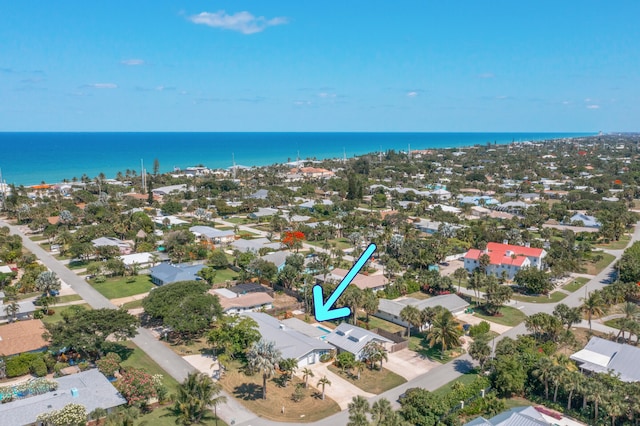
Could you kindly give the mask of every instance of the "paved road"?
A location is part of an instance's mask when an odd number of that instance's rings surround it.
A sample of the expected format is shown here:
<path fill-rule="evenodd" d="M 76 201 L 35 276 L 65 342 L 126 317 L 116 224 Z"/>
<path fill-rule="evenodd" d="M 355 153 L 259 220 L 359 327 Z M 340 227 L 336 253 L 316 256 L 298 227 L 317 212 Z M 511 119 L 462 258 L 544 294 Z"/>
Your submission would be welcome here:
<path fill-rule="evenodd" d="M 8 226 L 12 234 L 20 235 L 23 241 L 23 245 L 35 255 L 47 267 L 54 272 L 75 291 L 94 309 L 104 308 L 117 310 L 117 306 L 112 303 L 81 278 L 48 253 L 38 244 L 29 239 L 19 228 L 0 219 L 0 227 Z M 171 376 L 179 382 L 183 381 L 189 373 L 198 371 L 181 357 L 157 340 L 149 330 L 139 327 L 138 335 L 131 340 Z M 257 418 L 254 414 L 247 410 L 233 398 L 225 394 L 229 402 L 218 408 L 218 415 L 229 424 L 232 420 L 243 421 Z"/>
<path fill-rule="evenodd" d="M 398 397 L 408 389 L 414 387 L 420 387 L 429 390 L 434 390 L 455 379 L 473 367 L 473 362 L 467 354 L 434 369 L 402 385 L 370 399 L 370 403 L 381 398 L 386 398 L 396 406 Z M 9 226 L 12 232 L 22 236 L 25 246 L 78 292 L 91 306 L 115 308 L 112 304 L 84 281 L 67 269 L 35 243 L 24 236 L 17 227 L 11 226 L 0 220 L 0 226 Z M 133 341 L 172 376 L 180 381 L 193 369 L 187 362 L 156 340 L 147 329 L 140 329 L 140 333 Z M 277 426 L 283 423 L 258 418 L 233 399 L 228 397 L 229 402 L 217 410 L 220 417 L 228 423 L 240 426 Z M 572 307 L 581 305 L 582 297 L 592 291 L 605 287 L 614 265 L 623 250 L 608 251 L 617 257 L 612 264 L 590 280 L 580 291 L 574 292 L 558 303 L 564 303 Z M 557 303 L 540 304 L 517 302 L 516 306 L 528 315 L 538 312 L 552 313 Z M 316 422 L 312 425 L 321 426 L 342 425 L 348 423 L 348 411 L 341 412 Z M 495 339 L 494 344 L 506 337 L 514 338 L 518 335 L 527 333 L 524 324 L 520 324 Z M 640 240 L 640 221 L 635 227 L 630 243 Z M 615 331 L 599 323 L 596 329 L 603 331 Z M 286 423 L 290 425 L 308 425 L 311 423 Z M 249 227 L 250 232 L 257 232 Z"/>

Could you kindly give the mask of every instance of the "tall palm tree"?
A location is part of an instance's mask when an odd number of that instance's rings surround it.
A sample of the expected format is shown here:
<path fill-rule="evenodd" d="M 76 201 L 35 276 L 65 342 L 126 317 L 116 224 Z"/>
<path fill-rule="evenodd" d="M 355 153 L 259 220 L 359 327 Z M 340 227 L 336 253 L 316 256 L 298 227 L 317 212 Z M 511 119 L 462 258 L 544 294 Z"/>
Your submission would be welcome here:
<path fill-rule="evenodd" d="M 253 344 L 247 353 L 248 366 L 250 371 L 262 373 L 263 383 L 262 395 L 263 399 L 266 399 L 266 391 L 267 379 L 272 376 L 275 372 L 276 365 L 282 360 L 281 353 L 275 346 L 275 342 L 262 339 L 259 341 L 253 343 Z"/>
<path fill-rule="evenodd" d="M 572 399 L 575 391 L 579 390 L 584 380 L 584 376 L 580 372 L 576 371 L 570 371 L 565 375 L 564 382 L 564 390 L 568 392 L 567 410 L 571 410 Z"/>
<path fill-rule="evenodd" d="M 294 374 L 298 367 L 298 360 L 295 358 L 288 358 L 280 360 L 278 366 L 284 373 L 284 383 L 286 388 L 288 382 L 292 379 L 293 374 Z"/>
<path fill-rule="evenodd" d="M 358 381 L 359 380 L 361 375 L 362 370 L 365 368 L 366 364 L 364 362 L 357 360 L 353 363 L 352 367 L 356 372 L 356 376 Z"/>
<path fill-rule="evenodd" d="M 600 318 L 605 314 L 606 310 L 606 304 L 599 291 L 593 291 L 586 299 L 582 298 L 583 303 L 581 306 L 581 311 L 587 314 L 590 331 L 592 326 L 591 321 L 592 317 Z"/>
<path fill-rule="evenodd" d="M 305 383 L 305 388 L 308 388 L 308 380 L 310 377 L 314 377 L 314 374 L 312 370 L 306 367 L 305 367 L 302 369 L 303 379 Z"/>
<path fill-rule="evenodd" d="M 369 317 L 377 312 L 379 304 L 379 300 L 377 295 L 370 289 L 365 289 L 363 292 L 363 296 L 362 307 L 366 314 L 367 324 L 369 321 Z"/>
<path fill-rule="evenodd" d="M 322 388 L 322 400 L 326 399 L 325 398 L 325 386 L 327 385 L 331 386 L 332 383 L 331 382 L 326 376 L 323 376 L 318 382 L 318 386 L 321 386 Z"/>
<path fill-rule="evenodd" d="M 626 398 L 615 388 L 602 402 L 607 413 L 611 419 L 611 426 L 615 426 L 616 419 L 624 414 L 627 408 L 624 399 Z"/>
<path fill-rule="evenodd" d="M 208 376 L 201 373 L 191 373 L 178 388 L 174 404 L 172 410 L 177 416 L 176 423 L 184 425 L 190 425 L 194 423 L 200 423 L 211 418 L 210 409 L 226 401 L 226 397 L 222 396 L 215 397 L 221 392 L 221 385 L 215 382 Z"/>
<path fill-rule="evenodd" d="M 440 344 L 442 357 L 444 357 L 444 352 L 449 348 L 456 346 L 460 346 L 460 331 L 453 315 L 447 310 L 443 310 L 434 320 L 433 324 L 427 336 L 430 347 L 433 347 Z"/>
<path fill-rule="evenodd" d="M 453 277 L 458 280 L 458 292 L 460 292 L 460 288 L 462 279 L 468 278 L 469 275 L 465 268 L 460 267 L 455 270 L 453 274 Z"/>
<path fill-rule="evenodd" d="M 367 415 L 370 409 L 367 399 L 360 395 L 353 397 L 352 401 L 348 405 L 349 417 L 349 421 L 346 426 L 369 426 Z"/>
<path fill-rule="evenodd" d="M 553 374 L 553 370 L 554 366 L 553 360 L 549 357 L 544 357 L 539 359 L 534 370 L 532 372 L 533 376 L 539 379 L 544 385 L 545 399 L 548 399 L 549 382 Z"/>
<path fill-rule="evenodd" d="M 421 312 L 421 320 L 422 324 L 428 324 L 429 329 L 430 329 L 435 318 L 438 314 L 438 312 L 436 308 L 430 306 L 426 306 Z"/>
<path fill-rule="evenodd" d="M 589 392 L 588 399 L 594 402 L 594 420 L 597 424 L 599 413 L 599 405 L 606 399 L 607 390 L 603 384 L 596 377 L 589 381 Z"/>
<path fill-rule="evenodd" d="M 410 338 L 410 331 L 411 327 L 415 324 L 419 324 L 421 320 L 421 317 L 419 309 L 412 305 L 406 305 L 400 312 L 400 318 L 407 323 L 407 337 Z"/>

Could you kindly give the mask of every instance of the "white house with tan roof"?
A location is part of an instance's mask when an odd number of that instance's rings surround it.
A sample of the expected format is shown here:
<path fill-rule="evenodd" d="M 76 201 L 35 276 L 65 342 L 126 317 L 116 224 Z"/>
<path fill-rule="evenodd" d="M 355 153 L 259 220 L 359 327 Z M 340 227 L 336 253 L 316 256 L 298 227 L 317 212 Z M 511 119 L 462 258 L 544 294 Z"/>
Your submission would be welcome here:
<path fill-rule="evenodd" d="M 357 274 L 351 283 L 361 290 L 370 289 L 374 291 L 382 290 L 391 282 L 381 273 L 377 273 L 373 275 Z M 338 283 L 347 275 L 348 270 L 339 268 L 335 268 L 325 277 L 323 274 L 315 275 L 314 278 L 318 284 L 327 282 Z"/>

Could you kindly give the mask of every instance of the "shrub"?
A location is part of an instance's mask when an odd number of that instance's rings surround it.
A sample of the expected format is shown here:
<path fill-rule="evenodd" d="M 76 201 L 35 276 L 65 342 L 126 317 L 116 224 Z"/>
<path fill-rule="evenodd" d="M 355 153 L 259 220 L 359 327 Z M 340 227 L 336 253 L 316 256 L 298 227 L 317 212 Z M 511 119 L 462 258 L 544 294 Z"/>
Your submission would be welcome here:
<path fill-rule="evenodd" d="M 117 354 L 113 352 L 109 352 L 105 356 L 95 362 L 98 368 L 101 373 L 108 377 L 113 377 L 115 372 L 119 370 L 120 368 L 121 357 Z"/>
<path fill-rule="evenodd" d="M 44 313 L 40 310 L 38 310 L 34 312 L 33 317 L 35 319 L 42 319 L 44 317 Z"/>
<path fill-rule="evenodd" d="M 16 377 L 28 374 L 30 370 L 30 365 L 34 354 L 23 354 L 16 356 L 12 357 L 6 360 L 6 374 L 8 378 Z"/>
<path fill-rule="evenodd" d="M 38 377 L 42 377 L 47 375 L 48 372 L 47 367 L 42 357 L 41 357 L 34 359 L 30 364 L 29 369 L 32 374 Z"/>
<path fill-rule="evenodd" d="M 292 400 L 295 402 L 300 402 L 306 396 L 303 384 L 298 384 L 292 394 Z"/>
<path fill-rule="evenodd" d="M 158 397 L 154 381 L 153 376 L 140 369 L 129 367 L 122 373 L 122 377 L 116 382 L 116 387 L 127 401 L 129 405 L 144 406 L 150 398 Z"/>
<path fill-rule="evenodd" d="M 95 277 L 94 282 L 97 283 L 102 283 L 106 282 L 106 277 L 103 275 L 99 275 Z"/>
<path fill-rule="evenodd" d="M 469 335 L 472 337 L 476 337 L 480 335 L 488 333 L 490 330 L 490 326 L 488 322 L 486 321 L 482 321 L 478 324 L 470 327 L 469 330 Z"/>

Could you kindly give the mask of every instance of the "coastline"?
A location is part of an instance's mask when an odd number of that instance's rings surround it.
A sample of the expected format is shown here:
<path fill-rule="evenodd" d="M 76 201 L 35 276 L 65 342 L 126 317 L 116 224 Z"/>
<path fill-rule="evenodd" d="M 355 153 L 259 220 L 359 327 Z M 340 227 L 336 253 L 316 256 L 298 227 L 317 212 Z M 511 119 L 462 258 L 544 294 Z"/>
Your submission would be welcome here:
<path fill-rule="evenodd" d="M 139 175 L 142 159 L 148 172 L 152 171 L 154 159 L 158 158 L 160 165 L 159 173 L 169 173 L 176 167 L 183 168 L 200 164 L 212 169 L 226 169 L 233 165 L 233 157 L 237 166 L 260 167 L 286 163 L 298 159 L 308 159 L 325 160 L 363 155 L 391 150 L 399 151 L 414 150 L 467 148 L 476 145 L 489 143 L 498 145 L 530 141 L 535 142 L 593 136 L 597 133 L 526 133 L 506 132 L 484 133 L 437 133 L 433 132 L 409 133 L 352 132 L 302 133 L 156 133 L 138 132 L 96 133 L 0 133 L 0 143 L 4 148 L 4 159 L 0 163 L 5 182 L 25 186 L 43 183 L 55 183 L 82 177 L 83 173 L 92 178 L 103 172 L 109 178 L 113 178 L 118 171 L 135 170 Z"/>

